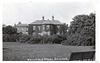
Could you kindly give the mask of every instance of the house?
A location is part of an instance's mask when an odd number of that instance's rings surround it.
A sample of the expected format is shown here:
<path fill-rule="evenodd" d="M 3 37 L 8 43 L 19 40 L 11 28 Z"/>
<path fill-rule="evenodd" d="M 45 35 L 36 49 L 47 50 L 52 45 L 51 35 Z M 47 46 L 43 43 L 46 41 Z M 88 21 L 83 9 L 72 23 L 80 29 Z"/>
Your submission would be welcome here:
<path fill-rule="evenodd" d="M 49 35 L 58 34 L 62 34 L 63 35 L 64 34 L 62 26 L 64 25 L 58 20 L 55 20 L 53 15 L 52 17 L 52 20 L 47 19 L 46 21 L 44 18 L 44 16 L 42 16 L 42 20 L 37 20 L 29 24 L 28 30 L 28 34 L 31 35 L 46 35 L 44 34 Z"/>
<path fill-rule="evenodd" d="M 28 33 L 28 24 L 22 24 L 20 21 L 19 23 L 14 25 L 15 28 L 17 28 L 17 33 L 29 34 Z"/>

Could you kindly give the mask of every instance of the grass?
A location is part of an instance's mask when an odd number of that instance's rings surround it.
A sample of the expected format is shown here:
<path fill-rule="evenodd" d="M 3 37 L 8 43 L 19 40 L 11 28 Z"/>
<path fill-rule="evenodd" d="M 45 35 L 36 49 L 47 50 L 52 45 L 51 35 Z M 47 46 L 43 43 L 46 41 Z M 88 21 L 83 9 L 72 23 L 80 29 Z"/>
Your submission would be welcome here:
<path fill-rule="evenodd" d="M 65 58 L 69 59 L 71 52 L 79 51 L 83 52 L 81 51 L 93 51 L 93 49 L 94 51 L 93 46 L 67 46 L 59 44 L 29 44 L 14 42 L 3 42 L 3 60 L 6 61 L 26 61 L 32 59 L 30 60 L 38 58 L 38 59 L 42 58 L 41 59 L 45 58 L 49 58 L 47 59 L 49 60 L 53 58 L 59 58 L 57 59 L 61 58 Z"/>

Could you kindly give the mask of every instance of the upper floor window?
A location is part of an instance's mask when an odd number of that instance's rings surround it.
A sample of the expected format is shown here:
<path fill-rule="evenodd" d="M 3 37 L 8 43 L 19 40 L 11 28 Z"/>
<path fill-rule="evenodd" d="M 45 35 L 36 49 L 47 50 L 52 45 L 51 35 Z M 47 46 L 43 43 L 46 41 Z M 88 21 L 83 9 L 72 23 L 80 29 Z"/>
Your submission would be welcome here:
<path fill-rule="evenodd" d="M 41 27 L 42 26 L 38 26 L 38 30 L 40 31 Z"/>
<path fill-rule="evenodd" d="M 60 26 L 57 26 L 57 30 L 59 31 L 60 30 Z"/>
<path fill-rule="evenodd" d="M 42 25 L 42 29 L 45 30 L 45 25 Z"/>
<path fill-rule="evenodd" d="M 33 30 L 35 30 L 35 26 L 33 26 Z"/>
<path fill-rule="evenodd" d="M 60 26 L 57 26 L 57 28 L 60 28 Z"/>
<path fill-rule="evenodd" d="M 49 31 L 50 29 L 50 25 L 46 25 L 46 30 Z"/>

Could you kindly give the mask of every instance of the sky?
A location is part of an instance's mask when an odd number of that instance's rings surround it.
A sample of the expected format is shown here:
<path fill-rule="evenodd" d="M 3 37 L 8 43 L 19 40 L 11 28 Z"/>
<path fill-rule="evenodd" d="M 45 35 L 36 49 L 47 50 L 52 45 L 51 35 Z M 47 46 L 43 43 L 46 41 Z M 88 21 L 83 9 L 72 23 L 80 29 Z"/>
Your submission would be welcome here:
<path fill-rule="evenodd" d="M 84 14 L 88 15 L 93 12 L 95 12 L 95 6 L 93 2 L 89 1 L 87 2 L 30 2 L 26 3 L 28 2 L 14 3 L 3 3 L 3 7 L 2 12 L 3 16 L 2 17 L 2 24 L 9 25 L 13 25 L 18 23 L 19 22 L 23 23 L 24 24 L 28 24 L 34 22 L 36 20 L 41 20 L 42 18 L 43 15 L 45 20 L 49 19 L 50 20 L 52 19 L 52 15 L 53 15 L 55 20 L 59 20 L 60 22 L 65 23 L 70 25 L 70 21 L 71 22 L 73 17 L 77 15 L 81 15 Z"/>

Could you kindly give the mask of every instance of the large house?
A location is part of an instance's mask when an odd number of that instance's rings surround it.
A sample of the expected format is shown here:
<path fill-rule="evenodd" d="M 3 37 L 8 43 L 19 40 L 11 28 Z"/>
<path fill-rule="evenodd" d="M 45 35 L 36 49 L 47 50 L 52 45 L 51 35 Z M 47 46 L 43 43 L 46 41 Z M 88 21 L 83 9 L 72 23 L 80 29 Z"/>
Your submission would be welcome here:
<path fill-rule="evenodd" d="M 48 19 L 46 20 L 45 21 L 44 16 L 42 16 L 42 20 L 37 20 L 29 24 L 21 24 L 21 22 L 18 23 L 15 27 L 17 28 L 17 32 L 20 33 L 31 35 L 43 35 L 41 36 L 46 35 L 50 35 L 56 34 L 60 35 L 58 34 L 64 35 L 63 24 L 59 21 L 54 19 L 54 17 L 53 15 L 51 20 Z"/>
<path fill-rule="evenodd" d="M 29 24 L 28 33 L 30 35 L 35 35 L 33 34 L 39 35 L 43 35 L 47 34 L 47 35 L 60 34 L 64 34 L 62 28 L 63 30 L 62 26 L 63 24 L 59 21 L 54 19 L 54 17 L 53 15 L 51 20 L 47 19 L 46 21 L 44 18 L 44 17 L 43 15 L 42 20 L 37 20 Z"/>

